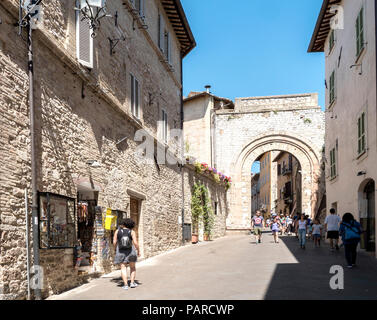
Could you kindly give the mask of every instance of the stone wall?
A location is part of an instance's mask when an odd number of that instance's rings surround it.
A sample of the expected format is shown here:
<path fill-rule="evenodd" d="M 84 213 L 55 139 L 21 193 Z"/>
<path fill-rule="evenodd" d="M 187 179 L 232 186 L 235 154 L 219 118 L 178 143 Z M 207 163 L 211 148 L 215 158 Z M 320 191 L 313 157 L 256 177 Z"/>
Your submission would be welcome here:
<path fill-rule="evenodd" d="M 227 223 L 227 227 L 233 229 L 240 229 L 247 228 L 250 224 L 250 214 L 251 210 L 250 195 L 251 190 L 250 177 L 250 172 L 253 162 L 263 153 L 277 150 L 291 153 L 299 160 L 302 167 L 303 175 L 302 189 L 303 209 L 307 214 L 314 216 L 317 208 L 324 192 L 323 173 L 321 166 L 323 159 L 323 153 L 325 129 L 324 113 L 317 104 L 317 94 L 304 94 L 301 95 L 247 98 L 236 99 L 236 106 L 234 111 L 226 111 L 222 110 L 216 111 L 216 140 L 215 161 L 219 170 L 225 174 L 232 177 L 234 186 L 230 192 L 230 213 Z"/>
<path fill-rule="evenodd" d="M 217 214 L 215 217 L 214 225 L 211 237 L 212 240 L 221 237 L 225 236 L 226 228 L 226 220 L 229 214 L 229 210 L 228 193 L 224 186 L 221 184 L 216 183 L 214 179 L 208 174 L 200 173 L 195 172 L 195 168 L 191 165 L 185 165 L 184 175 L 185 199 L 184 198 L 185 208 L 185 223 L 192 224 L 191 213 L 191 200 L 192 188 L 194 184 L 199 182 L 205 185 L 209 192 L 209 196 L 211 200 L 211 204 L 214 212 L 214 203 L 217 202 L 218 206 Z M 203 230 L 200 230 L 199 235 L 199 240 L 203 241 Z"/>
<path fill-rule="evenodd" d="M 168 112 L 169 128 L 180 127 L 180 65 L 178 45 L 175 37 L 173 43 L 173 72 L 168 71 L 155 44 L 157 36 L 157 11 L 161 10 L 160 1 L 148 1 L 146 10 L 149 27 L 147 31 L 132 27 L 133 19 L 120 0 L 111 2 L 111 11 L 119 10 L 119 27 L 127 34 L 127 41 L 118 43 L 115 54 L 111 57 L 108 38 L 117 36 L 113 19 L 103 20 L 98 36 L 95 40 L 95 66 L 90 72 L 78 64 L 75 57 L 75 14 L 72 1 L 57 1 L 46 9 L 41 27 L 34 32 L 36 131 L 37 139 L 38 191 L 50 192 L 76 198 L 79 183 L 93 183 L 99 192 L 98 206 L 130 212 L 130 190 L 142 195 L 140 220 L 141 248 L 143 259 L 180 246 L 182 231 L 177 219 L 181 214 L 181 177 L 178 165 L 159 165 L 140 162 L 134 154 L 139 143 L 134 141 L 135 131 L 143 127 L 153 139 L 158 136 L 157 127 L 161 106 Z M 31 199 L 31 172 L 27 61 L 27 49 L 14 24 L 17 18 L 16 1 L 2 1 L 0 8 L 2 23 L 0 30 L 0 204 L 0 251 L 1 285 L 4 299 L 21 299 L 26 297 L 26 258 L 24 189 L 28 190 L 29 210 Z M 41 250 L 41 264 L 45 272 L 44 296 L 65 290 L 82 282 L 73 268 L 73 254 L 71 249 Z M 142 115 L 141 120 L 135 120 L 130 113 L 130 71 L 140 79 Z M 101 164 L 101 168 L 92 168 L 87 165 L 87 160 L 98 160 Z M 105 265 L 105 271 L 112 269 L 111 258 Z M 126 136 L 125 142 L 116 143 Z"/>

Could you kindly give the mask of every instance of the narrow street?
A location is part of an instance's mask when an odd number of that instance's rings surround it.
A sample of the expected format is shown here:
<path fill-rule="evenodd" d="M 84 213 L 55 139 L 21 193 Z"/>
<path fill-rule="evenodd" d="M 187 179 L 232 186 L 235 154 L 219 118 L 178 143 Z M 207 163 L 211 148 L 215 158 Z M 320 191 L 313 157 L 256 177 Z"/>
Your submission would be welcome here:
<path fill-rule="evenodd" d="M 357 267 L 353 269 L 344 269 L 344 290 L 332 290 L 329 284 L 331 276 L 330 267 L 334 265 L 345 266 L 344 251 L 331 252 L 327 244 L 315 249 L 312 241 L 308 241 L 306 250 L 300 249 L 295 236 L 281 238 L 279 244 L 274 244 L 270 233 L 264 233 L 262 244 L 256 244 L 254 236 L 239 235 L 222 238 L 218 240 L 180 248 L 172 252 L 140 262 L 137 271 L 137 279 L 139 287 L 126 291 L 121 288 L 120 272 L 118 271 L 95 280 L 85 285 L 62 294 L 50 297 L 49 300 L 90 300 L 94 299 L 107 300 L 177 300 L 198 299 L 237 300 L 288 299 L 292 300 L 303 299 L 377 299 L 377 265 L 374 258 L 364 253 L 359 253 Z"/>

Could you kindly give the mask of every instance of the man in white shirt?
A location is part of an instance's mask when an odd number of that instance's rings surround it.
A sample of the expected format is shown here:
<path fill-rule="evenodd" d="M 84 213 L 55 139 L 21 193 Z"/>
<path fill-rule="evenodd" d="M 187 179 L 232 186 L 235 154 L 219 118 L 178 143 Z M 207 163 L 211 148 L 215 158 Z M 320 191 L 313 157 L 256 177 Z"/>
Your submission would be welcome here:
<path fill-rule="evenodd" d="M 330 210 L 330 215 L 326 217 L 325 222 L 325 226 L 327 233 L 327 239 L 330 239 L 330 244 L 331 250 L 334 250 L 334 241 L 336 250 L 339 250 L 338 242 L 339 240 L 339 227 L 341 220 L 341 219 L 336 213 L 335 209 L 333 208 L 331 209 Z"/>

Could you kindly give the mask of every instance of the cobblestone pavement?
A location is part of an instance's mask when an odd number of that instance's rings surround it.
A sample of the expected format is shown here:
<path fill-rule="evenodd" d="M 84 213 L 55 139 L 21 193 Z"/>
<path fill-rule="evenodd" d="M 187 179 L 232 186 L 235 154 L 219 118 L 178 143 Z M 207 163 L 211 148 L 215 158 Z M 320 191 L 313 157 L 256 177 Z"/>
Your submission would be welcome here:
<path fill-rule="evenodd" d="M 256 244 L 254 236 L 247 235 L 228 236 L 217 240 L 184 247 L 139 263 L 137 269 L 137 279 L 139 287 L 126 291 L 121 288 L 120 272 L 118 271 L 95 280 L 85 285 L 62 294 L 50 297 L 50 299 L 81 300 L 93 299 L 130 300 L 157 300 L 216 299 L 220 300 L 251 299 L 377 299 L 377 260 L 364 252 L 359 254 L 357 265 L 354 269 L 344 268 L 344 290 L 332 290 L 329 283 L 331 278 L 330 269 L 334 264 L 345 267 L 344 250 L 331 252 L 326 243 L 320 248 L 315 248 L 312 241 L 308 241 L 306 250 L 302 250 L 294 236 L 281 238 L 279 244 L 275 244 L 270 233 L 264 233 L 262 244 Z"/>

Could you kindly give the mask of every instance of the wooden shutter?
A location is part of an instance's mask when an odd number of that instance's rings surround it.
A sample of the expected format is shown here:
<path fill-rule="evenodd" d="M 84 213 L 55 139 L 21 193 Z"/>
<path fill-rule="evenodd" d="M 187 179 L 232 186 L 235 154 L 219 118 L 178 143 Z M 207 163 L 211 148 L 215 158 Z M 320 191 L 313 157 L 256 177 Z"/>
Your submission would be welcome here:
<path fill-rule="evenodd" d="M 168 33 L 168 37 L 167 41 L 168 43 L 168 47 L 167 58 L 169 63 L 172 64 L 172 53 L 171 38 L 170 33 Z"/>
<path fill-rule="evenodd" d="M 134 78 L 134 77 L 131 73 L 131 111 L 132 115 L 135 115 L 135 94 L 134 83 L 135 85 Z"/>
<path fill-rule="evenodd" d="M 165 52 L 164 43 L 165 45 L 165 22 L 163 17 L 162 14 L 159 14 L 159 47 L 162 52 Z"/>
<path fill-rule="evenodd" d="M 137 79 L 135 78 L 134 77 L 134 82 L 135 92 L 134 97 L 135 95 L 135 114 L 137 118 L 140 118 L 140 103 L 139 99 L 140 95 L 139 90 L 139 83 Z"/>
<path fill-rule="evenodd" d="M 92 31 L 87 20 L 82 20 L 82 15 L 79 11 L 76 14 L 76 42 L 77 58 L 80 64 L 84 66 L 89 68 L 93 68 L 93 42 Z"/>

